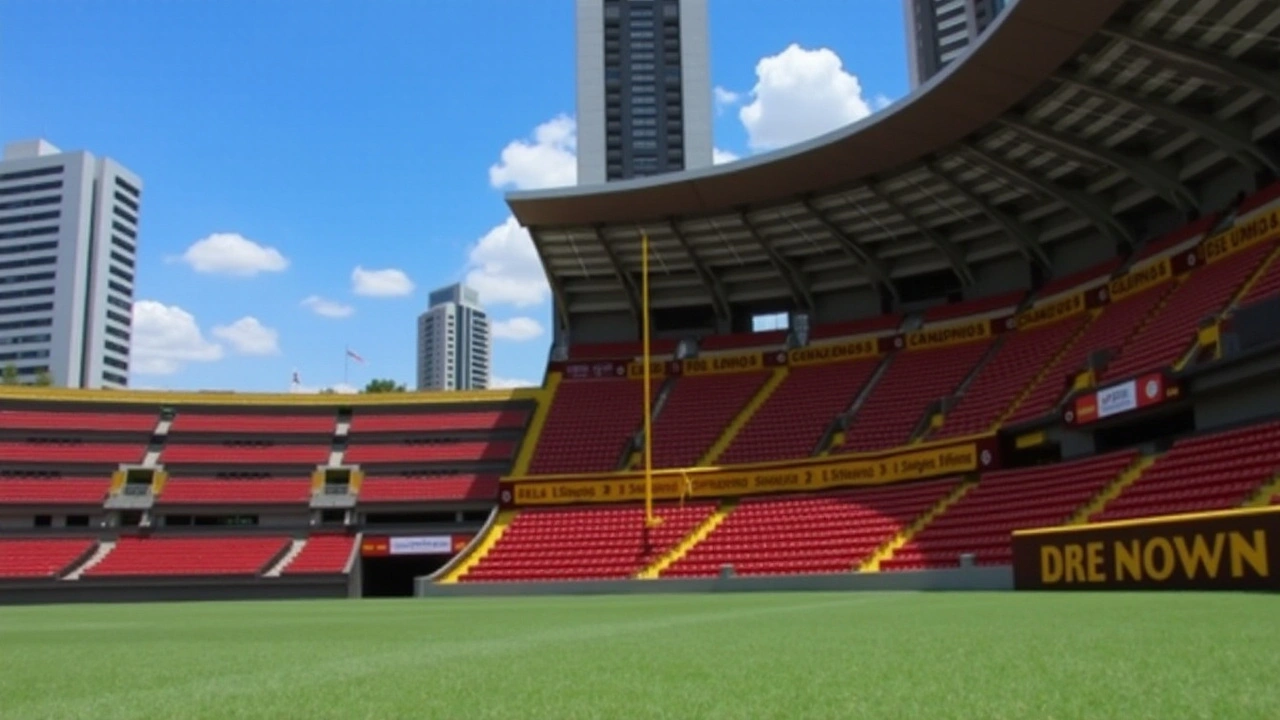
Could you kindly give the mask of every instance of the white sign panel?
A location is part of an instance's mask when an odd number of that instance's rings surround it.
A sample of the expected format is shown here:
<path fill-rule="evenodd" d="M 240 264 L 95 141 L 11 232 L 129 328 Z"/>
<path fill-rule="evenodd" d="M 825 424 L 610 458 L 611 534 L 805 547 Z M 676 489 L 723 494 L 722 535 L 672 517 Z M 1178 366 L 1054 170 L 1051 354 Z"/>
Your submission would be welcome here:
<path fill-rule="evenodd" d="M 391 537 L 389 543 L 389 555 L 419 555 L 452 554 L 452 536 L 441 536 Z"/>
<path fill-rule="evenodd" d="M 1098 418 L 1104 418 L 1136 409 L 1138 405 L 1137 400 L 1136 381 L 1131 380 L 1120 384 L 1106 388 L 1098 391 Z"/>

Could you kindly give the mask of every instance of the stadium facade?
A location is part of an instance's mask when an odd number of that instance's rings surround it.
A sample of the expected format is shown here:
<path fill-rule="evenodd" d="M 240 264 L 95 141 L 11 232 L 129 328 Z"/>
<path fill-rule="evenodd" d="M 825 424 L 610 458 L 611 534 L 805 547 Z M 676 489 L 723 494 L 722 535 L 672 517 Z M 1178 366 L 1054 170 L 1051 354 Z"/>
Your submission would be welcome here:
<path fill-rule="evenodd" d="M 491 367 L 491 324 L 481 305 L 478 291 L 463 284 L 454 284 L 430 293 L 428 310 L 419 316 L 417 326 L 417 389 L 422 391 L 483 390 L 489 386 Z"/>
<path fill-rule="evenodd" d="M 1274 373 L 1280 353 L 1280 87 L 1275 78 L 1280 7 L 1265 1 L 1020 0 L 963 56 L 905 100 L 880 114 L 796 147 L 722 167 L 507 198 L 541 255 L 555 299 L 556 347 L 542 387 L 518 391 L 354 397 L 226 396 L 12 389 L 0 394 L 0 520 L 5 598 L 83 598 L 178 592 L 162 582 L 180 576 L 187 592 L 253 595 L 404 592 L 416 575 L 418 593 L 592 592 L 673 589 L 1013 587 L 1015 566 L 1043 557 L 1031 585 L 1075 588 L 1276 587 L 1267 558 L 1280 544 L 1280 381 Z M 1230 560 L 1202 569 L 1176 552 L 1176 533 L 1203 532 Z M 752 318 L 782 312 L 804 319 L 785 330 L 752 332 Z M 639 328 L 647 317 L 655 334 L 646 366 Z M 650 501 L 661 524 L 646 523 Z"/>
<path fill-rule="evenodd" d="M 122 388 L 128 385 L 132 317 L 142 183 L 138 177 L 110 158 L 97 158 L 86 152 L 62 152 L 42 139 L 8 144 L 0 168 L 0 321 L 0 365 L 13 365 L 21 381 L 31 382 L 44 371 L 55 385 L 90 388 Z"/>
<path fill-rule="evenodd" d="M 711 91 L 707 0 L 576 0 L 577 57 L 577 144 L 578 184 L 587 185 L 711 166 L 713 160 Z"/>

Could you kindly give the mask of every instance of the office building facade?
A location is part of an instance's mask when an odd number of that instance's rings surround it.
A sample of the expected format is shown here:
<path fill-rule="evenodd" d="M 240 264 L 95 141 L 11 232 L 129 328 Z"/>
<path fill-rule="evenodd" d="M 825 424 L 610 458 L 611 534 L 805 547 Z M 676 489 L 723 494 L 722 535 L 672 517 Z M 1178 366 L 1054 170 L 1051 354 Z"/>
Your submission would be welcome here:
<path fill-rule="evenodd" d="M 713 163 L 712 130 L 712 95 L 710 73 L 707 0 L 576 0 L 577 55 L 577 144 L 578 184 L 587 185 L 709 166 Z"/>
<path fill-rule="evenodd" d="M 490 380 L 491 340 L 489 319 L 481 307 L 478 292 L 468 286 L 457 284 L 434 291 L 429 295 L 429 308 L 418 319 L 417 388 L 424 391 L 455 390 L 477 390 L 487 388 Z"/>
<path fill-rule="evenodd" d="M 46 372 L 54 385 L 91 388 L 125 388 L 129 382 L 132 317 L 142 183 L 138 177 L 111 159 L 97 158 L 85 151 L 63 152 L 41 139 L 7 144 L 0 165 L 0 367 L 17 369 L 19 382 L 30 383 Z"/>
<path fill-rule="evenodd" d="M 912 89 L 924 83 L 966 52 L 1006 6 L 1008 0 L 904 0 L 905 23 L 908 45 L 909 75 Z"/>

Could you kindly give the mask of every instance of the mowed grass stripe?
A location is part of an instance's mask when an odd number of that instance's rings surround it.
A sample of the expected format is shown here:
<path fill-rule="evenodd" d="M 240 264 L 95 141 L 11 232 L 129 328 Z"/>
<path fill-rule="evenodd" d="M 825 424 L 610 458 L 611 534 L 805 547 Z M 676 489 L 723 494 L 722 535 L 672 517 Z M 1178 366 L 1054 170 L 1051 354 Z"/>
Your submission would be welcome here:
<path fill-rule="evenodd" d="M 827 594 L 791 594 L 72 606 L 0 608 L 0 718 L 736 718 L 759 717 L 1255 718 L 1280 716 L 1280 694 L 1272 677 L 1278 637 L 1272 596 L 1214 594 Z"/>

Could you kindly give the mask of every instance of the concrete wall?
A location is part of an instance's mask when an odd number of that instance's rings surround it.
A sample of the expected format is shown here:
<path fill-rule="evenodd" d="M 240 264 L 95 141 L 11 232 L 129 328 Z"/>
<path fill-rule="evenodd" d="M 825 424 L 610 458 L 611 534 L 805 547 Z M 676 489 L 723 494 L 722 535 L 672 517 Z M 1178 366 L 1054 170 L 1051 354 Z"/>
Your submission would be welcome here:
<path fill-rule="evenodd" d="M 975 278 L 975 285 L 966 291 L 966 299 L 978 298 L 1020 290 L 1025 290 L 1031 288 L 1031 265 L 1020 255 L 1011 255 L 996 259 L 970 264 Z"/>
<path fill-rule="evenodd" d="M 566 582 L 489 583 L 440 585 L 425 578 L 417 578 L 415 595 L 419 597 L 497 597 L 520 596 L 692 593 L 723 592 L 904 591 L 996 591 L 1012 589 L 1012 571 L 1010 566 L 900 572 L 760 577 L 747 577 Z"/>
<path fill-rule="evenodd" d="M 207 579 L 190 579 L 159 581 L 127 580 L 118 581 L 94 580 L 23 582 L 0 582 L 0 605 L 71 603 L 206 601 L 344 598 L 352 596 L 350 581 L 346 576 L 319 578 Z"/>

